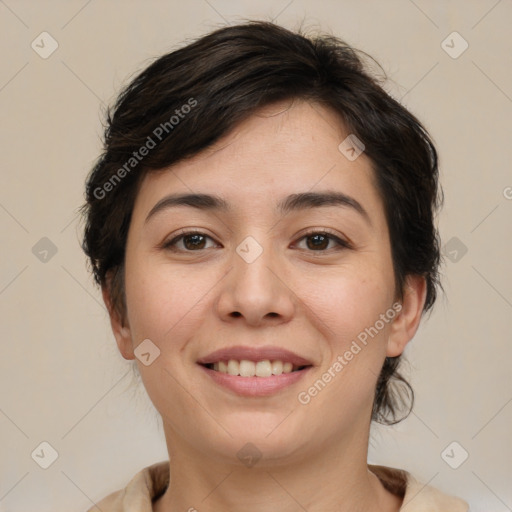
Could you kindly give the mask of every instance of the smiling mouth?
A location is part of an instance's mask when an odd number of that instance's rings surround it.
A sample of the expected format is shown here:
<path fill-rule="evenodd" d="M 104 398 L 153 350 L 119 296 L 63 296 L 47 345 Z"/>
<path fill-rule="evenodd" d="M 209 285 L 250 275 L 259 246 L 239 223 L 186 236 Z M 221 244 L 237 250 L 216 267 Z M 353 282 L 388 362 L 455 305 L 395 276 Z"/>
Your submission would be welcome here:
<path fill-rule="evenodd" d="M 232 376 L 249 377 L 259 377 L 264 378 L 284 374 L 297 372 L 310 367 L 312 365 L 303 365 L 301 366 L 295 365 L 290 362 L 285 362 L 278 360 L 270 361 L 272 360 L 253 361 L 241 359 L 240 361 L 231 359 L 227 361 L 219 361 L 214 363 L 200 364 L 204 367 L 217 372 L 227 374 Z"/>

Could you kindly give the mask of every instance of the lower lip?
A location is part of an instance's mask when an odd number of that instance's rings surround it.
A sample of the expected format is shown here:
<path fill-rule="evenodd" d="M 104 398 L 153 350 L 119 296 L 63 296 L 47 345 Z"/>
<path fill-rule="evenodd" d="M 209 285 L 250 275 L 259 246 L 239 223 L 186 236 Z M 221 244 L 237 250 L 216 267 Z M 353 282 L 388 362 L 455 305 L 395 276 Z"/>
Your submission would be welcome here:
<path fill-rule="evenodd" d="M 296 383 L 306 375 L 312 367 L 308 367 L 302 370 L 268 377 L 244 377 L 225 374 L 199 365 L 216 383 L 242 396 L 255 397 L 269 396 L 283 389 Z"/>

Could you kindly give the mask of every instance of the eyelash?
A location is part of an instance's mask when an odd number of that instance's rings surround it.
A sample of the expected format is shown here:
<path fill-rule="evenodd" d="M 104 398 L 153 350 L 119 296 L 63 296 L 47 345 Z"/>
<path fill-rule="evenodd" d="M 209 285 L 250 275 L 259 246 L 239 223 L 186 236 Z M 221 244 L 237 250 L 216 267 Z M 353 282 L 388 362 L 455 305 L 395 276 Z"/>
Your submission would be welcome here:
<path fill-rule="evenodd" d="M 197 251 L 184 249 L 176 249 L 176 243 L 188 236 L 199 235 L 213 240 L 213 238 L 199 231 L 183 231 L 171 240 L 162 244 L 161 248 L 167 250 L 174 252 L 189 252 L 189 253 L 202 251 L 207 249 L 198 249 Z M 299 241 L 315 235 L 319 235 L 324 236 L 333 241 L 339 246 L 333 250 L 339 251 L 340 250 L 352 248 L 351 244 L 335 235 L 328 230 L 312 230 L 302 235 Z M 312 250 L 308 250 L 308 252 L 330 252 L 330 249 L 323 249 L 318 251 Z"/>

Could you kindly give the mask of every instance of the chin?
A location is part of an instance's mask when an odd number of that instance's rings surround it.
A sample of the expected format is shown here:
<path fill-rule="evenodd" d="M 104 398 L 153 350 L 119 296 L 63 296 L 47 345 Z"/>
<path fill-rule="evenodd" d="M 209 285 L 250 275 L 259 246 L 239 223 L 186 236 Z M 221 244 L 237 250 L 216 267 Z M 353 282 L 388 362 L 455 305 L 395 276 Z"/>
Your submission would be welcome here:
<path fill-rule="evenodd" d="M 307 443 L 303 436 L 304 432 L 294 428 L 292 417 L 285 418 L 289 413 L 284 414 L 255 414 L 238 415 L 235 422 L 224 423 L 232 437 L 224 436 L 221 442 L 223 446 L 223 453 L 231 453 L 238 459 L 244 459 L 245 456 L 259 459 L 258 465 L 282 465 L 292 461 Z M 218 440 L 214 443 L 218 445 Z"/>

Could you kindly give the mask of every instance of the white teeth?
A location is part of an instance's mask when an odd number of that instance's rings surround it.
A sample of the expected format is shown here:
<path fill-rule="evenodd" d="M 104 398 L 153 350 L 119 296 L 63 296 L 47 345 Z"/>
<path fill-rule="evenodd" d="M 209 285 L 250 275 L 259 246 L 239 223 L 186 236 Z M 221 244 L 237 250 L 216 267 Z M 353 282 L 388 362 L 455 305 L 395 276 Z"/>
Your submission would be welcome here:
<path fill-rule="evenodd" d="M 283 365 L 282 361 L 273 361 L 272 364 L 272 373 L 275 375 L 280 375 L 282 372 L 283 374 Z"/>
<path fill-rule="evenodd" d="M 278 360 L 272 361 L 266 360 L 255 362 L 248 360 L 242 360 L 238 361 L 232 359 L 228 361 L 218 361 L 213 364 L 213 370 L 223 373 L 235 376 L 250 377 L 269 377 L 273 375 L 280 375 L 283 373 L 291 373 L 293 369 L 293 364 L 290 362 L 285 362 Z"/>
<path fill-rule="evenodd" d="M 239 375 L 239 362 L 235 360 L 229 360 L 227 366 L 227 373 L 234 376 Z"/>
<path fill-rule="evenodd" d="M 268 377 L 272 375 L 272 369 L 271 362 L 268 360 L 263 360 L 265 361 L 260 361 L 256 363 L 255 368 L 255 375 L 258 377 Z"/>
<path fill-rule="evenodd" d="M 240 376 L 245 377 L 251 377 L 255 376 L 255 368 L 256 366 L 254 362 L 246 360 L 241 360 L 239 364 L 239 372 Z"/>

